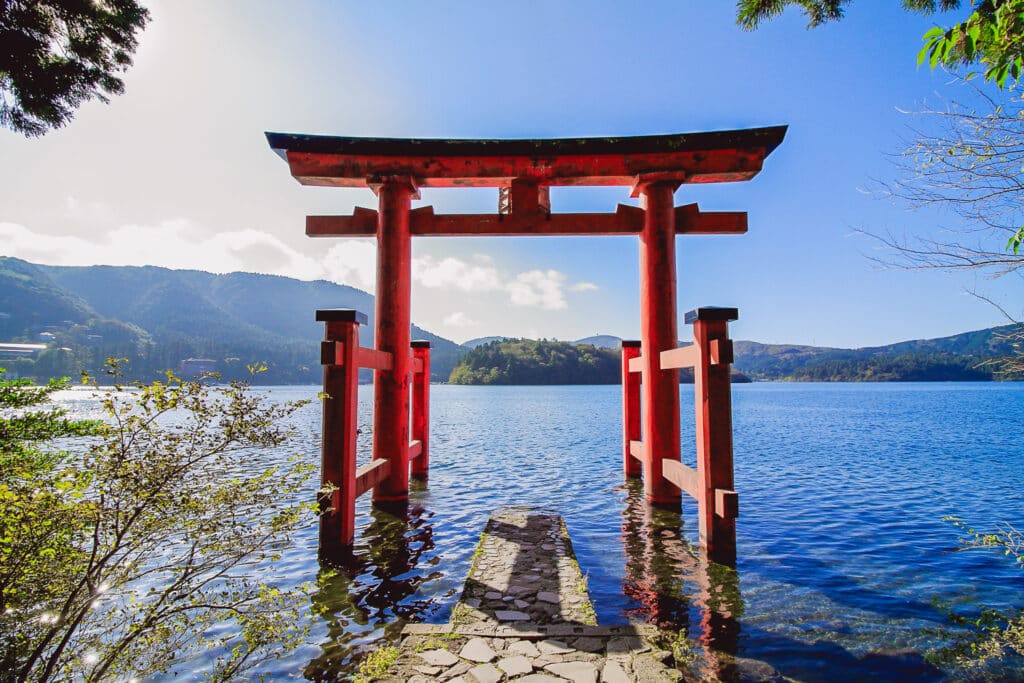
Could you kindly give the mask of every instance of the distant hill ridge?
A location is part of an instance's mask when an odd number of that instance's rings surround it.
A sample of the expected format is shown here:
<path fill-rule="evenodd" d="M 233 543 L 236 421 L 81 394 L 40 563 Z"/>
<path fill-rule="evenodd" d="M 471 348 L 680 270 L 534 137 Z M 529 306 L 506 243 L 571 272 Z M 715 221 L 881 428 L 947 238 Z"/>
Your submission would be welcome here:
<path fill-rule="evenodd" d="M 42 333 L 51 346 L 34 358 L 0 359 L 9 370 L 40 379 L 62 375 L 77 376 L 79 368 L 98 374 L 106 357 L 128 357 L 130 374 L 148 380 L 166 368 L 177 370 L 181 361 L 189 357 L 213 359 L 225 377 L 247 376 L 246 363 L 261 361 L 269 366 L 260 383 L 320 383 L 319 344 L 324 328 L 312 315 L 317 308 L 353 308 L 367 314 L 370 323 L 361 330 L 361 343 L 372 346 L 374 301 L 368 292 L 322 280 L 309 282 L 278 276 L 243 273 L 218 274 L 153 267 L 64 267 L 36 265 L 19 259 L 0 257 L 0 342 L 36 342 Z M 1012 344 L 1003 337 L 1015 326 L 1003 326 L 932 339 L 906 341 L 878 347 L 847 349 L 737 341 L 735 369 L 756 380 L 826 381 L 993 380 L 993 368 L 983 361 L 1014 354 Z M 459 345 L 413 325 L 412 336 L 432 341 L 432 378 L 444 382 L 459 361 L 471 349 L 509 337 L 482 337 Z M 596 334 L 570 343 L 618 353 L 620 337 Z"/>

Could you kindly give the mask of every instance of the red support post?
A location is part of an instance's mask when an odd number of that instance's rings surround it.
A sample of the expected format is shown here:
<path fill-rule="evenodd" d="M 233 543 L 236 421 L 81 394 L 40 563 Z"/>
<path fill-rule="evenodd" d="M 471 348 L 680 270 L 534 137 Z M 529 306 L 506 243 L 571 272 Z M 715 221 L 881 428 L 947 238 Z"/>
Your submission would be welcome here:
<path fill-rule="evenodd" d="M 373 183 L 379 202 L 377 233 L 378 248 L 375 329 L 375 347 L 392 355 L 392 367 L 388 370 L 375 370 L 373 458 L 391 460 L 388 478 L 374 488 L 373 499 L 375 503 L 407 500 L 409 473 L 408 451 L 409 443 L 409 402 L 411 299 L 411 238 L 409 228 L 409 214 L 415 189 L 409 178 L 385 177 Z"/>
<path fill-rule="evenodd" d="M 634 373 L 630 371 L 629 364 L 631 360 L 641 355 L 641 343 L 637 341 L 624 341 L 621 344 L 622 376 L 623 408 L 623 456 L 624 478 L 641 476 L 642 467 L 639 461 L 631 454 L 631 441 L 641 441 L 641 401 L 640 397 L 641 381 L 640 373 Z"/>
<path fill-rule="evenodd" d="M 732 344 L 728 334 L 728 322 L 738 319 L 737 309 L 707 307 L 686 313 L 685 322 L 693 325 L 695 344 L 701 349 L 700 361 L 695 367 L 695 404 L 697 467 L 699 480 L 699 537 L 711 561 L 732 566 L 736 563 L 736 516 L 738 512 L 734 487 L 731 404 L 730 365 L 732 361 Z"/>
<path fill-rule="evenodd" d="M 412 439 L 420 442 L 420 454 L 412 461 L 412 476 L 425 480 L 428 476 L 429 470 L 429 407 L 430 385 L 430 341 L 417 340 L 412 342 L 412 348 L 413 358 L 420 361 L 421 371 L 413 372 L 412 387 Z"/>
<path fill-rule="evenodd" d="M 321 512 L 319 541 L 321 552 L 331 553 L 341 547 L 352 545 L 354 538 L 355 501 L 357 496 L 356 483 L 356 448 L 358 393 L 358 365 L 356 359 L 359 346 L 359 325 L 368 322 L 364 314 L 348 309 L 316 310 L 316 321 L 325 323 L 325 337 L 321 351 L 321 362 L 323 366 L 323 394 L 321 477 L 321 487 L 333 489 L 329 495 L 321 495 L 319 501 Z"/>
<path fill-rule="evenodd" d="M 640 240 L 640 278 L 641 340 L 643 352 L 642 389 L 642 421 L 645 499 L 649 502 L 673 507 L 680 506 L 681 492 L 662 476 L 662 460 L 680 461 L 680 429 L 678 369 L 662 370 L 660 366 L 660 352 L 677 347 L 678 341 L 676 298 L 675 235 L 673 195 L 679 181 L 660 181 L 646 182 L 641 178 L 636 188 L 640 195 L 645 214 Z"/>

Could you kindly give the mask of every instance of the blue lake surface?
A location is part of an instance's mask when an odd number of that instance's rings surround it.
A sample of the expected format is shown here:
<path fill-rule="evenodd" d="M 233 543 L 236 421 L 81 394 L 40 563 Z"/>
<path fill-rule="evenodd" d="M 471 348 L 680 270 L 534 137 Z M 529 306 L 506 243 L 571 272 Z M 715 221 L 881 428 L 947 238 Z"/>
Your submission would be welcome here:
<path fill-rule="evenodd" d="M 766 662 L 786 676 L 808 681 L 976 679 L 983 673 L 935 669 L 907 651 L 924 653 L 943 644 L 944 617 L 933 599 L 970 612 L 978 604 L 1007 608 L 1024 604 L 1024 573 L 1004 557 L 988 551 L 959 551 L 960 532 L 942 517 L 955 514 L 981 530 L 1003 521 L 1024 527 L 1021 444 L 1024 427 L 1024 383 L 791 384 L 759 383 L 733 386 L 735 471 L 741 514 L 738 524 L 738 565 L 735 572 L 703 567 L 694 558 L 696 503 L 685 499 L 681 515 L 648 509 L 635 482 L 622 482 L 621 395 L 618 386 L 480 387 L 439 385 L 431 387 L 431 466 L 428 486 L 415 486 L 406 520 L 370 508 L 368 494 L 358 501 L 356 562 L 322 582 L 310 605 L 311 643 L 273 663 L 274 678 L 330 680 L 347 675 L 360 654 L 385 637 L 395 638 L 405 621 L 445 622 L 458 597 L 476 542 L 491 511 L 505 505 L 531 505 L 564 515 L 601 624 L 647 621 L 683 629 L 710 648 Z M 309 526 L 271 569 L 285 585 L 318 580 L 316 526 Z M 296 436 L 289 450 L 319 460 L 320 410 L 316 401 L 295 415 Z M 682 385 L 683 461 L 694 461 L 693 387 Z M 372 388 L 360 387 L 360 462 L 369 458 Z M 262 388 L 274 399 L 316 398 L 316 387 Z M 1000 680 L 1024 680 L 1018 661 L 984 675 Z M 78 414 L 89 414 L 88 400 L 64 393 L 65 401 Z M 306 495 L 312 498 L 318 482 L 311 479 Z M 192 674 L 207 663 L 192 662 Z M 187 669 L 173 680 L 189 680 Z M 266 453 L 268 463 L 282 454 Z"/>

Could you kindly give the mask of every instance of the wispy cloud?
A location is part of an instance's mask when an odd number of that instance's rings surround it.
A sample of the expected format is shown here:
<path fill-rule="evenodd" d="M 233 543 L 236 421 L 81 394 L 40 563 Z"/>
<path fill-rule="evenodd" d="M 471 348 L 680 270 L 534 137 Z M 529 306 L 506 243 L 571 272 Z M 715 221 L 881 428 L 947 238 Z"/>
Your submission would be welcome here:
<path fill-rule="evenodd" d="M 477 324 L 475 320 L 470 319 L 463 311 L 457 311 L 447 316 L 443 320 L 443 324 L 450 327 L 461 328 L 473 327 Z"/>
<path fill-rule="evenodd" d="M 491 291 L 502 289 L 503 285 L 497 269 L 486 260 L 481 264 L 471 264 L 457 258 L 449 257 L 439 259 L 429 256 L 425 256 L 412 260 L 413 278 L 427 288 L 454 289 L 469 292 Z"/>
<path fill-rule="evenodd" d="M 596 284 L 591 282 L 584 281 L 572 285 L 570 288 L 570 291 L 577 292 L 585 292 L 596 291 L 600 288 Z"/>
<path fill-rule="evenodd" d="M 507 284 L 507 289 L 512 303 L 521 306 L 536 306 L 550 310 L 561 310 L 567 308 L 562 286 L 567 276 L 556 270 L 533 270 L 518 274 L 515 279 Z"/>

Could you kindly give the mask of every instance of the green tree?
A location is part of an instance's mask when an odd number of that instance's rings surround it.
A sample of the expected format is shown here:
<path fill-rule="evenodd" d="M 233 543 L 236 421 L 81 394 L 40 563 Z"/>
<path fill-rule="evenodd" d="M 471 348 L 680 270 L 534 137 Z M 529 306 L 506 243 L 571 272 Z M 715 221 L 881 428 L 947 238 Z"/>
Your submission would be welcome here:
<path fill-rule="evenodd" d="M 1017 81 L 1024 67 L 1024 0 L 970 0 L 971 13 L 963 20 L 948 27 L 937 26 L 925 33 L 922 38 L 924 45 L 917 56 L 919 65 L 927 60 L 933 69 L 940 64 L 952 68 L 974 64 L 984 66 L 986 78 L 1002 87 Z M 737 21 L 744 29 L 753 30 L 764 20 L 780 15 L 788 6 L 799 6 L 808 17 L 810 27 L 841 19 L 850 0 L 739 0 L 737 7 Z M 902 4 L 906 10 L 926 15 L 960 8 L 963 3 L 959 0 L 903 0 Z"/>
<path fill-rule="evenodd" d="M 307 507 L 293 502 L 309 467 L 278 463 L 254 472 L 238 463 L 248 452 L 282 446 L 289 433 L 283 422 L 300 404 L 273 404 L 250 392 L 242 382 L 215 388 L 169 378 L 147 385 L 116 386 L 101 395 L 106 418 L 102 424 L 68 421 L 60 410 L 39 410 L 39 405 L 65 382 L 34 390 L 21 381 L 0 380 L 0 668 L 3 681 L 125 680 L 164 671 L 195 652 L 221 652 L 210 678 L 231 681 L 244 670 L 295 645 L 304 633 L 292 624 L 306 595 L 299 590 L 280 590 L 259 573 L 306 516 Z M 41 449 L 52 437 L 90 433 L 84 446 L 70 453 Z"/>
<path fill-rule="evenodd" d="M 137 45 L 137 33 L 144 28 L 150 16 L 148 11 L 134 0 L 0 0 L 0 125 L 29 137 L 42 135 L 50 130 L 66 125 L 81 104 L 92 97 L 108 103 L 108 95 L 122 94 L 125 85 L 117 74 L 131 65 L 133 53 Z"/>
<path fill-rule="evenodd" d="M 983 607 L 980 614 L 967 616 L 955 613 L 947 607 L 945 611 L 953 624 L 958 627 L 953 644 L 937 653 L 936 659 L 974 668 L 1002 657 L 1009 652 L 1024 657 L 1024 609 L 1018 608 L 1012 613 Z M 962 549 L 989 549 L 1001 552 L 1024 570 L 1024 533 L 1012 525 L 1004 524 L 992 531 L 979 532 L 955 516 L 945 518 L 959 528 L 964 535 L 962 542 Z"/>

